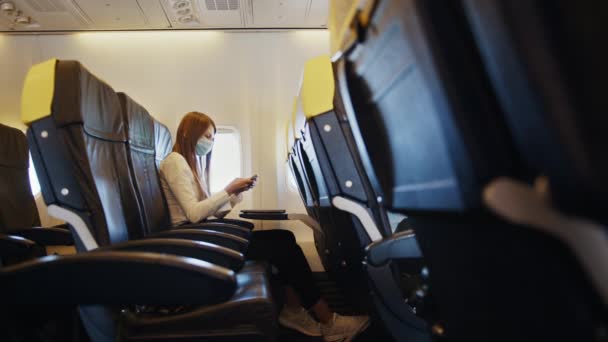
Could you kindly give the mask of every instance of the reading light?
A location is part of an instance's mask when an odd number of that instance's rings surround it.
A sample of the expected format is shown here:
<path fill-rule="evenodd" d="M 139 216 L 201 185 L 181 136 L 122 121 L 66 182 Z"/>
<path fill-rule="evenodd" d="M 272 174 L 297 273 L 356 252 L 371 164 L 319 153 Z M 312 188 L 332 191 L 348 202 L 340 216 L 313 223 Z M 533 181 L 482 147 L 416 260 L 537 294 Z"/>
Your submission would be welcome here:
<path fill-rule="evenodd" d="M 190 14 L 191 11 L 190 8 L 183 8 L 185 9 L 181 9 L 176 12 L 178 15 L 182 16 Z"/>
<path fill-rule="evenodd" d="M 174 3 L 173 6 L 176 9 L 181 9 L 185 8 L 189 6 L 189 2 L 185 0 L 181 0 Z"/>
<path fill-rule="evenodd" d="M 185 15 L 187 16 L 183 16 L 178 19 L 180 23 L 187 24 L 187 23 L 191 23 L 194 19 L 195 18 L 191 15 Z"/>
<path fill-rule="evenodd" d="M 3 12 L 8 13 L 12 13 L 14 10 L 15 12 L 15 5 L 11 2 L 5 2 L 0 5 L 0 10 Z"/>
<path fill-rule="evenodd" d="M 166 0 L 167 8 L 172 14 L 172 16 L 177 23 L 185 25 L 191 25 L 199 23 L 199 18 L 198 13 L 192 0 Z"/>

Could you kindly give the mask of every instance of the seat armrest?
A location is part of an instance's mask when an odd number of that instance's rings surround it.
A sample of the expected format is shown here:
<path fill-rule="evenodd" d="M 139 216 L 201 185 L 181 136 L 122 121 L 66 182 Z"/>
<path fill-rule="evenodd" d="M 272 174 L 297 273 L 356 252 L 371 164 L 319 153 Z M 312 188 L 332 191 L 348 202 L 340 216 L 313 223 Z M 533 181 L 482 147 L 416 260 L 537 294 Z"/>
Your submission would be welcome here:
<path fill-rule="evenodd" d="M 65 256 L 49 256 L 0 269 L 0 291 L 6 295 L 2 303 L 25 305 L 29 304 L 82 305 L 96 304 L 113 305 L 145 304 L 152 305 L 179 305 L 190 304 L 207 305 L 220 303 L 227 300 L 234 294 L 236 287 L 236 277 L 233 271 L 198 259 L 152 253 L 111 251 L 113 252 L 91 252 Z"/>
<path fill-rule="evenodd" d="M 19 236 L 0 234 L 0 258 L 12 257 L 17 256 L 22 256 L 30 254 L 33 249 L 37 244 L 33 241 Z"/>
<path fill-rule="evenodd" d="M 181 225 L 178 229 L 200 229 L 211 230 L 225 233 L 234 235 L 248 240 L 251 235 L 251 230 L 237 225 L 227 223 L 219 222 L 201 222 L 201 223 Z"/>
<path fill-rule="evenodd" d="M 383 266 L 393 259 L 419 259 L 423 257 L 413 231 L 410 230 L 397 233 L 389 237 L 372 243 L 366 247 L 366 261 L 371 265 L 377 267 Z"/>
<path fill-rule="evenodd" d="M 217 223 L 215 222 L 223 223 L 227 223 L 237 225 L 247 229 L 252 230 L 254 229 L 254 225 L 253 223 L 248 221 L 235 219 L 226 218 L 223 218 L 219 219 L 209 219 L 203 222 L 208 223 Z"/>
<path fill-rule="evenodd" d="M 250 241 L 237 236 L 212 230 L 196 229 L 182 229 L 178 228 L 161 232 L 149 236 L 146 238 L 170 238 L 202 241 L 214 244 L 231 249 L 240 253 L 244 253 Z"/>
<path fill-rule="evenodd" d="M 134 240 L 99 248 L 94 250 L 96 252 L 101 251 L 105 252 L 114 251 L 149 252 L 177 255 L 178 256 L 189 257 L 206 261 L 216 265 L 230 269 L 236 272 L 242 268 L 244 263 L 244 256 L 240 253 L 234 250 L 206 242 L 180 239 L 160 238 L 153 238 L 155 239 Z"/>
<path fill-rule="evenodd" d="M 289 220 L 288 215 L 285 210 L 241 210 L 239 216 L 243 218 L 259 220 Z"/>
<path fill-rule="evenodd" d="M 27 228 L 15 229 L 11 230 L 11 234 L 17 235 L 33 241 L 42 246 L 50 246 L 73 245 L 74 243 L 72 235 L 69 229 L 57 227 L 50 227 L 46 228 L 40 227 L 31 227 Z"/>

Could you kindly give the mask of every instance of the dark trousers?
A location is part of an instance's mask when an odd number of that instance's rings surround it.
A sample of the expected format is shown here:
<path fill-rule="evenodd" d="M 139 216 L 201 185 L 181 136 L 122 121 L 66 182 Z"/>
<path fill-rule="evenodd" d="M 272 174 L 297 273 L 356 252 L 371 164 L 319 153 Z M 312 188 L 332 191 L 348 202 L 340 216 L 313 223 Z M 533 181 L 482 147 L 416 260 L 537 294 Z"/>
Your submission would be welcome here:
<path fill-rule="evenodd" d="M 293 287 L 298 294 L 303 305 L 306 309 L 310 309 L 314 304 L 320 300 L 320 292 L 313 279 L 311 269 L 306 259 L 302 250 L 296 242 L 295 238 L 292 232 L 286 230 L 274 229 L 276 230 L 253 231 L 245 257 L 249 260 L 255 260 L 266 261 L 275 266 L 278 271 L 278 276 L 284 285 Z"/>

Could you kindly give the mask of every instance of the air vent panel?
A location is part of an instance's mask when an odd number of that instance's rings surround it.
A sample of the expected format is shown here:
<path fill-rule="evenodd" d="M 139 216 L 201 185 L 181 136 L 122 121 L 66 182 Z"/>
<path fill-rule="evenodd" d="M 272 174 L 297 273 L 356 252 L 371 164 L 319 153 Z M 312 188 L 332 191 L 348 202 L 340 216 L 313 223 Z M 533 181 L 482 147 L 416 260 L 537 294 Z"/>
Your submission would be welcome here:
<path fill-rule="evenodd" d="M 65 12 L 66 10 L 65 6 L 59 1 L 47 0 L 26 0 L 27 5 L 28 5 L 37 12 L 46 13 Z"/>
<path fill-rule="evenodd" d="M 238 10 L 239 8 L 239 0 L 205 0 L 206 9 L 209 11 L 217 11 Z"/>

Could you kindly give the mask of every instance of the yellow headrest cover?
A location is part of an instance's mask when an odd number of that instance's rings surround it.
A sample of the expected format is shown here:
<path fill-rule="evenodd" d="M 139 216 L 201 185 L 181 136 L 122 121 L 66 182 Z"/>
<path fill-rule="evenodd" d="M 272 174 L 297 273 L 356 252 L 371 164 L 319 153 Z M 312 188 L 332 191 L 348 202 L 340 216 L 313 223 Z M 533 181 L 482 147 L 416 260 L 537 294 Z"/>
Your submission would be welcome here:
<path fill-rule="evenodd" d="M 55 67 L 58 59 L 53 59 L 37 64 L 31 67 L 26 77 L 23 88 L 21 103 L 21 119 L 26 125 L 32 122 L 50 115 L 52 102 L 54 93 L 55 73 Z"/>
<path fill-rule="evenodd" d="M 306 117 L 309 118 L 325 113 L 333 109 L 333 103 L 335 86 L 331 61 L 329 56 L 324 55 L 319 57 L 314 58 L 306 62 L 304 70 L 303 82 L 301 92 L 303 110 Z"/>

